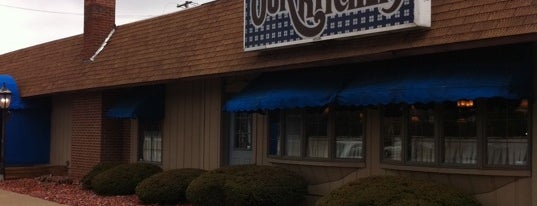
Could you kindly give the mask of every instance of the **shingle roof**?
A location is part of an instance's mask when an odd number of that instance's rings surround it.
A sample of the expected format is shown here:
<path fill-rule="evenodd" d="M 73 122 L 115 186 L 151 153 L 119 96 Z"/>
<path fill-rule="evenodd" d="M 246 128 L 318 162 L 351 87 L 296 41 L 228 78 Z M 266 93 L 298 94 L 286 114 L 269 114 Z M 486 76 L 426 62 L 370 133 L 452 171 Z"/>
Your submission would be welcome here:
<path fill-rule="evenodd" d="M 10 74 L 17 80 L 22 96 L 31 96 L 62 92 L 103 88 L 192 77 L 305 64 L 309 62 L 323 62 L 362 57 L 371 54 L 486 39 L 525 35 L 533 36 L 533 41 L 537 41 L 537 2 L 528 0 L 482 0 L 478 1 L 452 0 L 432 1 L 432 27 L 427 30 L 415 30 L 347 40 L 318 42 L 312 45 L 258 52 L 244 52 L 242 48 L 243 26 L 243 0 L 218 0 L 191 9 L 142 21 L 120 26 L 107 46 L 92 63 L 82 62 L 80 55 L 82 40 L 81 35 L 55 41 L 9 53 L 0 56 L 0 73 Z"/>

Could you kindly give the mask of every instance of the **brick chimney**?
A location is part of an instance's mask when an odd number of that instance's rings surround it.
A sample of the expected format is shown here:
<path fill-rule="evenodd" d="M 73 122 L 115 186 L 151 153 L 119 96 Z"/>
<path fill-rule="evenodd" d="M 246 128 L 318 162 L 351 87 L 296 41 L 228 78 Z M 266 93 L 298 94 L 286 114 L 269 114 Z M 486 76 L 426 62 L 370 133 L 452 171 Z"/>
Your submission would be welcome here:
<path fill-rule="evenodd" d="M 82 54 L 83 60 L 89 60 L 97 51 L 101 46 L 110 33 L 115 27 L 115 0 L 85 0 L 84 7 L 84 36 L 83 49 Z"/>

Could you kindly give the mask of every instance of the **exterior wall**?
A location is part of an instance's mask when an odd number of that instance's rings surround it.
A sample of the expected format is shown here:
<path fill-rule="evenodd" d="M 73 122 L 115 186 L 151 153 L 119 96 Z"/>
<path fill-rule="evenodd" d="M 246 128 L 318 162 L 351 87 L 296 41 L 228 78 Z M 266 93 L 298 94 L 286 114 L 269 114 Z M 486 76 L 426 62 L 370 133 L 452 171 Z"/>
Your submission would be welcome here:
<path fill-rule="evenodd" d="M 101 161 L 102 133 L 102 113 L 103 109 L 102 104 L 102 95 L 98 92 L 94 92 L 92 93 L 81 93 L 73 97 L 72 124 L 72 166 L 70 171 L 70 175 L 76 178 L 79 178 L 86 174 L 91 168 L 93 166 Z"/>
<path fill-rule="evenodd" d="M 129 134 L 130 134 L 128 138 L 129 138 L 130 143 L 129 154 L 129 159 L 128 157 L 129 162 L 133 163 L 138 161 L 138 153 L 137 155 L 138 149 L 138 125 L 138 121 L 134 119 L 128 121 L 130 131 Z"/>
<path fill-rule="evenodd" d="M 533 109 L 531 131 L 533 131 L 532 146 L 531 148 L 537 148 L 537 142 L 536 138 L 537 134 L 537 119 L 534 118 L 537 117 L 537 98 L 536 100 L 537 94 L 537 43 L 533 43 L 533 100 L 533 106 L 532 104 Z M 531 189 L 532 187 L 531 194 L 530 193 L 532 205 L 537 205 L 537 157 L 535 149 L 532 149 L 531 170 L 532 171 L 531 176 L 532 176 L 531 183 Z"/>
<path fill-rule="evenodd" d="M 220 136 L 221 132 L 221 84 L 220 79 L 207 79 L 205 80 L 183 81 L 173 84 L 167 85 L 165 109 L 166 113 L 163 124 L 163 166 L 164 170 L 178 168 L 192 168 L 213 169 L 218 168 L 221 164 L 221 140 Z"/>
<path fill-rule="evenodd" d="M 70 164 L 71 160 L 71 152 L 72 130 L 72 112 L 73 106 L 71 97 L 63 96 L 56 96 L 52 98 L 51 125 L 51 137 L 50 160 L 50 165 L 66 165 Z"/>
<path fill-rule="evenodd" d="M 129 161 L 130 157 L 130 121 L 121 119 L 110 119 L 104 118 L 102 125 L 103 132 L 101 153 L 102 161 L 114 161 L 125 162 Z"/>

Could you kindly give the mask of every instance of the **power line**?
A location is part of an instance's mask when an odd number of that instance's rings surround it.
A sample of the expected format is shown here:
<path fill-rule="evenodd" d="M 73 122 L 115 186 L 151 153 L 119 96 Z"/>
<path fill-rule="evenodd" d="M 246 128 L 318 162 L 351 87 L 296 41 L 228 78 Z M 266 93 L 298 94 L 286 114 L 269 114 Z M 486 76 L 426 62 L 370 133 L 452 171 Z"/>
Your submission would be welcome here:
<path fill-rule="evenodd" d="M 58 14 L 65 15 L 74 15 L 81 16 L 85 15 L 83 13 L 67 12 L 58 11 L 44 10 L 28 8 L 15 6 L 8 5 L 4 4 L 0 4 L 1 7 L 5 7 L 10 8 L 22 10 L 37 12 L 46 13 Z M 130 18 L 135 17 L 154 17 L 154 15 L 117 15 L 115 16 L 122 17 Z"/>
<path fill-rule="evenodd" d="M 63 12 L 55 11 L 43 10 L 28 8 L 13 6 L 4 4 L 0 4 L 0 6 L 5 7 L 16 9 L 30 11 L 38 12 L 49 13 L 57 14 L 72 15 L 84 15 L 80 13 L 68 12 Z"/>

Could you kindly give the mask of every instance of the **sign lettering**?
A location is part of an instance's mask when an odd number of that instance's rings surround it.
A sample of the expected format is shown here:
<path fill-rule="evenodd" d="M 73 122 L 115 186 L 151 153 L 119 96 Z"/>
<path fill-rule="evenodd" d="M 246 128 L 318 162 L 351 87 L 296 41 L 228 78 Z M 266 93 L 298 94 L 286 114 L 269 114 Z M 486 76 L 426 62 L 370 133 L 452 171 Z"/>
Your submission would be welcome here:
<path fill-rule="evenodd" d="M 321 40 L 338 38 L 413 27 L 430 27 L 430 0 L 245 0 L 245 34 L 244 46 L 245 50 L 257 50 L 267 48 L 291 45 Z"/>

